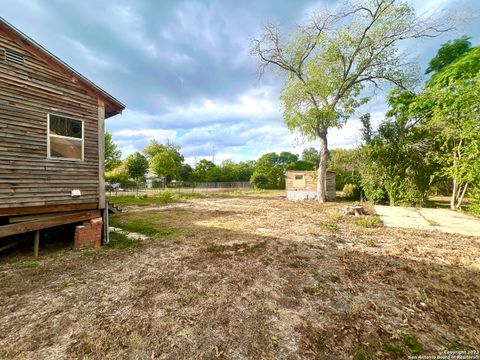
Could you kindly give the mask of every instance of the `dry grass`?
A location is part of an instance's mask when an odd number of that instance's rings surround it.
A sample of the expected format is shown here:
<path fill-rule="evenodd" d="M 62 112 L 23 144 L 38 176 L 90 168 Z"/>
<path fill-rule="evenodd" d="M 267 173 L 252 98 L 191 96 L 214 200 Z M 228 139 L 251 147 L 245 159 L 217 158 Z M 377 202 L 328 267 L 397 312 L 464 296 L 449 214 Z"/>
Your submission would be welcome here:
<path fill-rule="evenodd" d="M 131 207 L 113 220 L 116 225 L 143 231 L 152 238 L 137 247 L 90 251 L 86 253 L 66 251 L 55 257 L 44 255 L 32 266 L 22 257 L 0 260 L 0 358 L 29 359 L 47 358 L 134 359 L 224 358 L 233 359 L 359 359 L 404 357 L 419 354 L 437 354 L 445 350 L 480 348 L 480 240 L 476 238 L 384 228 L 371 219 L 359 225 L 355 218 L 341 215 L 340 210 L 345 203 L 316 204 L 288 202 L 274 194 L 241 193 L 185 200 L 180 204 L 161 206 L 154 202 Z"/>

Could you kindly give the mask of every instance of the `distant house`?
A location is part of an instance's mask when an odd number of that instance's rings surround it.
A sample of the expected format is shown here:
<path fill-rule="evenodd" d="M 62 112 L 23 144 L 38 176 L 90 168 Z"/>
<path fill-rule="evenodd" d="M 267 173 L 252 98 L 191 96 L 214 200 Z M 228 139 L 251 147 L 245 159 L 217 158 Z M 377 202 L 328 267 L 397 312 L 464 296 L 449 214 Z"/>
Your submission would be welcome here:
<path fill-rule="evenodd" d="M 102 218 L 105 206 L 104 171 L 104 120 L 122 112 L 125 106 L 119 101 L 104 91 L 0 17 L 0 239 L 19 233 L 35 232 L 35 244 L 38 251 L 39 230 L 71 223 L 80 223 L 75 232 L 75 246 L 98 245 L 102 234 Z"/>
<path fill-rule="evenodd" d="M 286 171 L 286 195 L 288 200 L 312 200 L 317 198 L 317 175 L 316 171 L 306 171 L 301 170 L 297 171 Z M 333 200 L 336 196 L 335 188 L 336 174 L 332 171 L 327 171 L 326 182 L 326 195 L 328 200 Z"/>

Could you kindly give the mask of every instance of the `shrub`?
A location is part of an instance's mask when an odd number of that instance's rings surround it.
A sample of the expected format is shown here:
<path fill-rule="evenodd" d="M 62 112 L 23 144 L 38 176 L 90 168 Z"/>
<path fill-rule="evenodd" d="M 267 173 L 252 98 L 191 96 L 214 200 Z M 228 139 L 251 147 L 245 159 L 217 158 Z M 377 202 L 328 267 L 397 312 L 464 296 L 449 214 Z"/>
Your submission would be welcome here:
<path fill-rule="evenodd" d="M 354 200 L 358 199 L 360 196 L 360 190 L 358 186 L 354 184 L 345 184 L 344 188 L 343 186 L 343 191 L 345 198 L 349 199 Z"/>
<path fill-rule="evenodd" d="M 468 210 L 473 214 L 479 217 L 480 217 L 480 187 L 475 187 L 470 191 L 468 199 L 470 205 Z"/>

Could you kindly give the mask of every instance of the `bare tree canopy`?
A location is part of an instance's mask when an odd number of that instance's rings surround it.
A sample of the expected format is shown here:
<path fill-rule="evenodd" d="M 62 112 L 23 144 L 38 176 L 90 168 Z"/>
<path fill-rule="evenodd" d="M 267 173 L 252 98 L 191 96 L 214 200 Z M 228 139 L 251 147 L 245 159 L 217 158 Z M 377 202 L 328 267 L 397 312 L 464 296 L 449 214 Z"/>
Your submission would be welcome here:
<path fill-rule="evenodd" d="M 401 88 L 409 86 L 415 79 L 415 66 L 398 49 L 397 44 L 403 40 L 434 37 L 453 29 L 449 21 L 438 21 L 431 17 L 419 16 L 407 3 L 396 0 L 366 0 L 355 3 L 345 3 L 341 9 L 331 13 L 326 11 L 314 13 L 307 24 L 298 26 L 288 38 L 283 38 L 277 25 L 269 24 L 265 25 L 261 36 L 252 42 L 251 53 L 259 58 L 259 71 L 261 76 L 269 67 L 282 71 L 286 75 L 284 87 L 280 97 L 283 107 L 285 121 L 290 130 L 298 132 L 309 140 L 319 139 L 321 159 L 318 172 L 317 192 L 319 201 L 325 202 L 325 179 L 328 156 L 327 135 L 329 128 L 342 126 L 357 108 L 368 101 L 368 97 L 363 96 L 362 91 L 368 84 L 377 87 L 385 81 Z"/>

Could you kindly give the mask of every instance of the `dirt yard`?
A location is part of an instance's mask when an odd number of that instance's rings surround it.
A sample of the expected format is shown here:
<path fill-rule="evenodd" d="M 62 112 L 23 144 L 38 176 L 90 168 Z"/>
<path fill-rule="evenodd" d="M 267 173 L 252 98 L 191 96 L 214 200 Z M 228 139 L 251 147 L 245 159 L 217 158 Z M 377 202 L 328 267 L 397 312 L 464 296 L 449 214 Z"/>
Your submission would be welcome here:
<path fill-rule="evenodd" d="M 382 227 L 375 215 L 361 218 L 343 216 L 341 210 L 348 203 L 340 202 L 326 204 L 288 202 L 277 193 L 253 193 L 245 195 L 210 195 L 204 198 L 188 199 L 165 206 L 146 200 L 111 219 L 114 226 L 146 234 L 150 240 L 130 242 L 114 236 L 111 248 L 76 252 L 66 249 L 43 253 L 36 263 L 25 254 L 0 257 L 0 359 L 215 359 L 371 359 L 406 358 L 410 355 L 436 355 L 447 351 L 480 349 L 480 238 Z"/>

